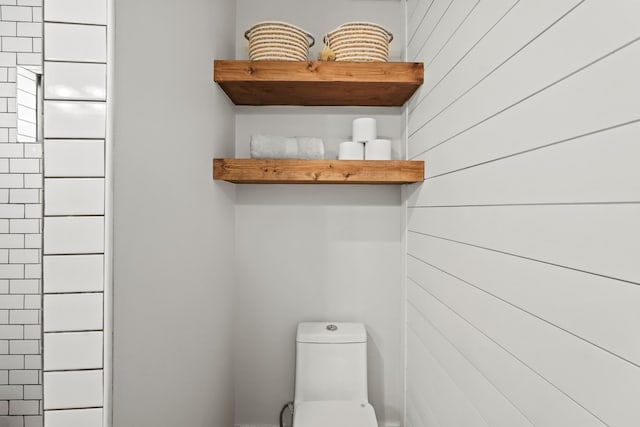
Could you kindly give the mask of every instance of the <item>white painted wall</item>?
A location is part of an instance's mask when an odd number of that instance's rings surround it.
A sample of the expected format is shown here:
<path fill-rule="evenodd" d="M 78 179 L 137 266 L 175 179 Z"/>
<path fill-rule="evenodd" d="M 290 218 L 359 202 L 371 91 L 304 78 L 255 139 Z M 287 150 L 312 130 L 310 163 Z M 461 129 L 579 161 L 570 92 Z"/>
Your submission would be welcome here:
<path fill-rule="evenodd" d="M 295 358 L 295 329 L 298 322 L 331 320 L 365 322 L 369 333 L 369 396 L 380 420 L 399 421 L 401 405 L 400 322 L 400 197 L 397 187 L 322 187 L 318 188 L 279 186 L 267 190 L 253 185 L 238 190 L 236 213 L 237 298 L 235 307 L 236 355 L 236 423 L 241 424 L 277 424 L 278 409 L 293 397 Z"/>
<path fill-rule="evenodd" d="M 402 253 L 402 213 L 400 188 L 396 186 L 278 186 L 242 185 L 236 187 L 236 255 L 235 354 L 236 424 L 277 425 L 278 412 L 284 403 L 293 399 L 295 359 L 295 329 L 298 322 L 317 320 L 340 320 L 365 322 L 369 333 L 369 396 L 381 424 L 398 425 L 402 412 L 401 313 Z M 402 4 L 396 1 L 374 1 L 335 0 L 314 2 L 241 0 L 237 2 L 236 58 L 247 58 L 244 31 L 257 22 L 267 20 L 287 21 L 312 32 L 318 41 L 318 49 L 313 49 L 312 59 L 316 57 L 324 33 L 349 20 L 373 21 L 387 27 L 398 37 L 392 54 L 398 59 L 402 46 Z M 347 140 L 351 132 L 351 119 L 361 116 L 375 116 L 378 120 L 380 135 L 401 139 L 401 109 L 281 107 L 243 107 L 236 110 L 236 157 L 249 157 L 249 138 L 252 133 L 319 136 L 327 140 L 327 149 L 335 155 L 338 141 Z"/>
<path fill-rule="evenodd" d="M 640 14 L 640 3 L 630 0 L 613 2 L 566 0 L 549 2 L 505 0 L 490 1 L 411 0 L 408 4 L 408 59 L 425 61 L 427 80 L 408 106 L 408 157 L 427 161 L 427 179 L 422 186 L 414 186 L 408 199 L 408 303 L 407 426 L 639 426 L 640 411 L 635 401 L 640 392 L 640 318 L 639 219 L 640 183 L 639 105 L 640 33 L 635 17 Z"/>
<path fill-rule="evenodd" d="M 133 0 L 117 0 L 116 5 L 116 53 L 115 178 L 114 425 L 118 427 L 133 426 L 233 426 L 232 317 L 234 237 L 234 187 L 212 181 L 212 157 L 228 157 L 234 154 L 234 109 L 226 96 L 212 81 L 213 58 L 233 57 L 235 0 L 192 0 L 177 2 Z"/>

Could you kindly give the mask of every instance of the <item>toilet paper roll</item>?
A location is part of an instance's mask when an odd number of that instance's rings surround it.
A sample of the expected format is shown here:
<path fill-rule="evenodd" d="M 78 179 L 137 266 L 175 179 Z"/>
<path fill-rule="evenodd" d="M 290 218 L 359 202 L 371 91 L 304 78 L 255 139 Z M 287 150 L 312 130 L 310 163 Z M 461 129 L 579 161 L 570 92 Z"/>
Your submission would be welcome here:
<path fill-rule="evenodd" d="M 387 139 L 373 139 L 375 140 L 368 141 L 365 145 L 365 160 L 391 160 L 391 141 Z"/>
<path fill-rule="evenodd" d="M 340 143 L 339 148 L 339 160 L 363 160 L 364 156 L 364 144 L 358 142 L 348 141 Z"/>
<path fill-rule="evenodd" d="M 377 138 L 376 121 L 374 118 L 359 118 L 352 121 L 352 133 L 353 141 L 358 142 L 364 142 L 376 139 Z"/>

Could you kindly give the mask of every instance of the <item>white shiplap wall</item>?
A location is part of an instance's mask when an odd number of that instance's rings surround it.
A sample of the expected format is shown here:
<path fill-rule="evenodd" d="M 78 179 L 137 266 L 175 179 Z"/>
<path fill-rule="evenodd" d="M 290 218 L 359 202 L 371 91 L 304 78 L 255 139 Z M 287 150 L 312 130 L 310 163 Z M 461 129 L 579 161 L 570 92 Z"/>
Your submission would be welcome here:
<path fill-rule="evenodd" d="M 640 166 L 640 25 L 640 1 L 556 0 L 408 0 L 408 57 L 425 63 L 425 83 L 408 106 L 408 158 L 426 160 L 426 183 L 409 189 L 407 218 L 407 426 L 640 426 L 640 264 Z"/>

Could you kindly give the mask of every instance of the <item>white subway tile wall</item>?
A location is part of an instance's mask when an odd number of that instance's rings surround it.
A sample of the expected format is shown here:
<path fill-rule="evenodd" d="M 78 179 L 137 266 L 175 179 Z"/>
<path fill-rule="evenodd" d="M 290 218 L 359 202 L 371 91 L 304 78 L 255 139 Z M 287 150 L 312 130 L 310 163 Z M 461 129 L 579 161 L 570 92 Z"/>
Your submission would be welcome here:
<path fill-rule="evenodd" d="M 45 23 L 44 29 L 45 35 L 45 60 L 50 61 L 65 61 L 106 63 L 106 26 L 84 25 L 49 23 Z"/>
<path fill-rule="evenodd" d="M 58 410 L 49 412 L 47 416 L 47 427 L 102 427 L 103 409 L 80 409 L 78 410 Z"/>
<path fill-rule="evenodd" d="M 105 101 L 106 97 L 106 64 L 46 62 L 44 72 L 47 77 L 44 85 L 45 97 L 50 99 L 97 100 Z"/>
<path fill-rule="evenodd" d="M 104 270 L 104 259 L 103 255 L 63 255 L 59 256 L 48 256 L 44 257 L 43 268 L 44 276 L 46 279 L 44 282 L 44 292 L 48 293 L 99 292 L 103 290 Z"/>
<path fill-rule="evenodd" d="M 105 315 L 105 165 L 107 113 L 107 0 L 44 0 L 44 165 L 40 180 L 44 175 L 43 304 L 43 323 L 45 355 L 43 379 L 44 389 L 44 427 L 96 427 L 104 425 L 105 384 L 111 381 L 105 377 L 105 338 L 109 335 L 104 333 Z M 26 177 L 34 174 L 34 165 L 12 161 L 20 158 L 9 157 L 8 176 L 15 167 Z M 29 257 L 29 253 L 14 253 L 16 257 Z M 29 183 L 37 187 L 40 183 L 31 177 Z M 0 162 L 0 180 L 4 173 Z M 31 130 L 25 125 L 24 134 Z M 7 243 L 19 245 L 19 241 Z M 9 251 L 20 249 L 11 247 Z"/>
<path fill-rule="evenodd" d="M 103 379 L 102 370 L 89 370 L 85 371 L 44 372 L 44 409 L 73 409 L 99 407 L 103 405 Z"/>
<path fill-rule="evenodd" d="M 41 357 L 40 347 L 41 327 L 40 321 L 41 291 L 40 265 L 42 233 L 42 144 L 36 141 L 36 75 L 20 66 L 42 66 L 42 0 L 0 1 L 0 381 L 0 426 L 39 427 L 43 425 Z"/>
<path fill-rule="evenodd" d="M 44 169 L 45 177 L 103 177 L 105 170 L 105 156 L 104 158 L 105 146 L 104 141 L 100 140 L 45 140 L 44 145 L 47 154 L 44 160 Z M 4 175 L 0 173 L 0 181 Z M 0 144 L 0 153 L 2 149 L 2 144 Z"/>
<path fill-rule="evenodd" d="M 45 180 L 46 193 L 45 191 L 45 215 L 104 215 L 104 179 L 100 178 L 49 178 Z"/>
<path fill-rule="evenodd" d="M 46 100 L 44 103 L 44 113 L 46 118 L 44 126 L 44 131 L 47 138 L 105 138 L 106 102 L 66 101 L 50 101 Z"/>
<path fill-rule="evenodd" d="M 102 355 L 103 351 L 103 332 L 71 332 L 69 333 L 47 333 L 44 337 L 44 345 L 46 349 L 44 357 L 44 371 L 50 371 L 76 369 L 100 369 L 103 365 Z M 73 352 L 67 351 L 72 348 L 77 350 Z"/>
<path fill-rule="evenodd" d="M 99 253 L 103 251 L 104 245 L 104 217 L 98 216 L 51 217 L 49 216 L 44 219 L 44 255 L 68 254 Z"/>
<path fill-rule="evenodd" d="M 106 1 L 102 0 L 49 0 L 46 2 L 45 17 L 46 21 L 57 22 L 84 23 L 86 24 L 107 25 L 107 6 Z"/>
<path fill-rule="evenodd" d="M 44 308 L 43 312 L 44 332 L 90 331 L 102 330 L 103 323 L 102 304 L 103 304 L 102 293 L 84 293 L 80 294 L 48 294 L 44 296 Z M 69 351 L 76 351 L 76 348 L 70 348 Z"/>

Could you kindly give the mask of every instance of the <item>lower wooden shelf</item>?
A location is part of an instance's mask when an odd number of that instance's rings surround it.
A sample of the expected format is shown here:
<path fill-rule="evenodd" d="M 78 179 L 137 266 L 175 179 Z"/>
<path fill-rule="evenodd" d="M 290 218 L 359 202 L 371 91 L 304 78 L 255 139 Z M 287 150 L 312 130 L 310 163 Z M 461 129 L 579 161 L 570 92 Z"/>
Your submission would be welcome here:
<path fill-rule="evenodd" d="M 300 160 L 278 159 L 241 159 L 219 158 L 213 160 L 213 178 L 239 184 L 402 184 L 420 182 L 424 181 L 424 162 L 396 160 L 387 161 L 347 160 Z"/>

